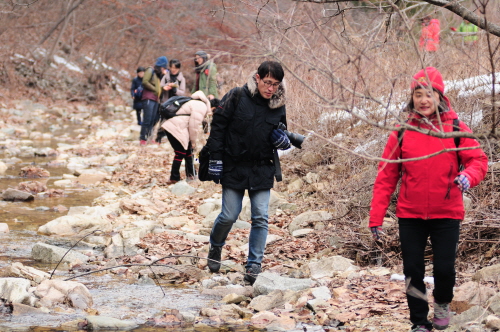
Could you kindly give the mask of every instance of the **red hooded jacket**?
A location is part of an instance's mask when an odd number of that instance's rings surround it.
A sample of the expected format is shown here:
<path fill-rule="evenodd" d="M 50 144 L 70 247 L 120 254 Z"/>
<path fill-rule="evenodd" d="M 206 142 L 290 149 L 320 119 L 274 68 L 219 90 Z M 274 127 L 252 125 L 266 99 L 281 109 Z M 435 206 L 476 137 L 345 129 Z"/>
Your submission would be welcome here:
<path fill-rule="evenodd" d="M 390 198 L 395 189 L 400 178 L 402 179 L 400 191 L 397 203 L 396 214 L 398 218 L 413 218 L 428 219 L 449 218 L 463 220 L 465 214 L 463 203 L 462 193 L 453 181 L 457 175 L 462 174 L 466 175 L 470 182 L 471 187 L 476 186 L 486 176 L 488 160 L 481 148 L 477 149 L 447 152 L 426 159 L 401 163 L 394 163 L 380 162 L 378 169 L 378 173 L 374 186 L 371 206 L 369 227 L 381 226 L 390 202 Z M 443 139 L 407 130 L 403 134 L 402 145 L 399 144 L 397 131 L 391 133 L 381 158 L 395 160 L 401 157 L 405 159 L 425 156 L 444 149 L 456 148 L 453 138 Z M 444 132 L 452 132 L 453 119 L 458 117 L 452 109 L 441 114 Z M 431 125 L 420 123 L 422 118 L 418 115 L 410 115 L 409 124 L 425 129 L 431 129 Z M 468 138 L 461 138 L 459 147 L 480 146 L 476 140 Z M 460 121 L 460 131 L 472 132 L 464 123 Z M 435 115 L 431 122 L 435 127 L 440 128 Z M 458 157 L 464 167 L 463 172 L 458 172 L 459 166 Z"/>

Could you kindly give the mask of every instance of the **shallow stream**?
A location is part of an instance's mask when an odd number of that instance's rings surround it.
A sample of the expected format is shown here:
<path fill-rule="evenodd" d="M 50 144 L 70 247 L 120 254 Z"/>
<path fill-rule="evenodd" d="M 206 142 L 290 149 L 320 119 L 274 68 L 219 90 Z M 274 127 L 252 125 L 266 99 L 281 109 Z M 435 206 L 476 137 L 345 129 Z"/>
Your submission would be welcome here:
<path fill-rule="evenodd" d="M 165 296 L 159 286 L 134 284 L 120 276 L 109 274 L 92 274 L 73 280 L 86 284 L 93 297 L 94 307 L 101 315 L 126 320 L 131 320 L 141 325 L 133 332 L 165 331 L 165 328 L 152 328 L 144 325 L 147 319 L 160 315 L 166 309 L 175 309 L 191 312 L 196 315 L 201 308 L 213 303 L 216 299 L 210 296 L 201 295 L 197 289 L 184 287 L 180 288 L 162 284 Z M 67 208 L 74 206 L 91 206 L 94 199 L 102 194 L 97 190 L 64 188 L 65 197 L 36 198 L 29 202 L 10 202 L 0 201 L 0 222 L 8 224 L 10 232 L 0 234 L 0 270 L 14 262 L 20 262 L 25 265 L 35 267 L 50 273 L 56 264 L 41 264 L 31 259 L 31 247 L 38 241 L 69 248 L 75 240 L 44 236 L 37 233 L 38 228 L 49 221 L 66 214 L 68 212 L 55 212 L 52 207 L 61 205 Z M 25 331 L 50 332 L 71 330 L 58 328 L 62 323 L 87 316 L 86 312 L 70 310 L 72 312 L 26 316 L 0 316 L 0 331 Z M 14 188 L 21 182 L 38 179 L 26 179 L 19 176 L 20 169 L 30 165 L 41 167 L 50 172 L 50 177 L 46 183 L 48 188 L 55 188 L 52 182 L 62 179 L 63 174 L 74 173 L 66 167 L 48 167 L 47 163 L 54 158 L 46 157 L 35 157 L 33 158 L 20 158 L 22 162 L 10 165 L 6 173 L 0 176 L 0 188 L 3 190 L 10 187 Z M 249 331 L 244 329 L 226 327 L 220 328 L 206 328 L 174 329 L 166 329 L 170 331 Z M 53 141 L 40 141 L 34 144 L 36 148 L 56 147 L 57 142 Z M 67 271 L 56 271 L 57 276 L 70 276 Z M 0 154 L 0 160 L 9 159 L 4 154 Z M 71 132 L 71 126 L 64 130 Z"/>

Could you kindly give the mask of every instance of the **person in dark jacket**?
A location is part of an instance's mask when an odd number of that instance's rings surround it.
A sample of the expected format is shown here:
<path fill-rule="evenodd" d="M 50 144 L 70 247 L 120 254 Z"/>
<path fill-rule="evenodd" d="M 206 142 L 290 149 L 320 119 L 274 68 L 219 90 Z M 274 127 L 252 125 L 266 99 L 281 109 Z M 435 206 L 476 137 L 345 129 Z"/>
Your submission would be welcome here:
<path fill-rule="evenodd" d="M 141 98 L 137 98 L 135 95 L 138 89 L 142 88 L 142 79 L 144 75 L 145 69 L 144 67 L 138 67 L 137 70 L 137 76 L 132 80 L 131 89 L 130 88 L 132 99 L 133 97 L 133 108 L 136 112 L 138 125 L 141 125 L 142 102 Z"/>
<path fill-rule="evenodd" d="M 222 184 L 222 209 L 215 221 L 211 233 L 208 266 L 211 272 L 217 272 L 220 268 L 222 248 L 230 230 L 242 210 L 242 200 L 247 189 L 250 198 L 252 223 L 249 241 L 249 252 L 245 270 L 245 279 L 252 284 L 260 272 L 268 230 L 268 207 L 270 196 L 270 190 L 274 184 L 275 169 L 274 158 L 276 149 L 287 149 L 291 146 L 289 139 L 281 129 L 276 129 L 280 122 L 286 126 L 285 89 L 283 81 L 284 73 L 282 66 L 278 62 L 264 61 L 243 87 L 231 89 L 222 99 L 213 116 L 210 135 L 207 142 L 210 156 L 208 173 L 214 182 Z"/>
<path fill-rule="evenodd" d="M 401 163 L 391 163 L 383 161 L 379 164 L 378 171 L 373 190 L 369 226 L 375 240 L 379 240 L 381 228 L 391 197 L 400 179 L 401 181 L 396 210 L 398 220 L 404 272 L 407 284 L 406 289 L 412 332 L 430 332 L 433 327 L 440 330 L 446 329 L 450 320 L 450 303 L 453 297 L 453 290 L 455 283 L 455 262 L 459 236 L 460 223 L 464 218 L 464 207 L 462 193 L 479 184 L 485 177 L 488 167 L 488 159 L 476 139 L 463 137 L 456 143 L 453 138 L 442 138 L 411 130 L 405 130 L 399 140 L 397 131 L 391 133 L 382 156 L 383 160 L 412 159 Z M 454 131 L 454 125 L 462 132 L 472 132 L 466 125 L 458 119 L 449 100 L 444 94 L 445 86 L 440 72 L 435 67 L 427 67 L 414 75 L 411 85 L 411 99 L 407 107 L 409 114 L 408 125 L 416 127 L 423 131 L 449 133 Z M 424 254 L 429 237 L 433 253 L 433 273 L 435 285 L 433 293 L 434 303 L 434 316 L 431 323 L 428 319 L 429 308 L 424 280 L 425 266 Z M 445 149 L 457 149 L 457 143 L 459 148 L 470 148 L 464 150 L 439 153 Z M 458 167 L 461 163 L 463 170 Z"/>
<path fill-rule="evenodd" d="M 159 118 L 158 110 L 160 98 L 162 91 L 160 81 L 167 72 L 168 60 L 165 56 L 157 58 L 154 68 L 149 67 L 146 70 L 143 77 L 143 93 L 142 97 L 143 109 L 143 117 L 140 135 L 140 145 L 146 145 L 148 139 L 152 134 L 154 125 L 158 122 Z"/>

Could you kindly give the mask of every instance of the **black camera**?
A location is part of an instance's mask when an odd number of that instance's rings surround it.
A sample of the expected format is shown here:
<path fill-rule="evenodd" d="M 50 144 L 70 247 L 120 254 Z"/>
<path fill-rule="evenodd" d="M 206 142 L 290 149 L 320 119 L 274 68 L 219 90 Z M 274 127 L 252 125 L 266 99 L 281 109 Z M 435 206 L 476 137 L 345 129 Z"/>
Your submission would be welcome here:
<path fill-rule="evenodd" d="M 289 139 L 291 144 L 297 148 L 301 149 L 301 145 L 303 142 L 305 138 L 305 136 L 295 133 L 289 132 L 286 128 L 285 123 L 284 125 L 281 121 L 278 125 L 277 129 L 281 129 L 286 134 Z"/>

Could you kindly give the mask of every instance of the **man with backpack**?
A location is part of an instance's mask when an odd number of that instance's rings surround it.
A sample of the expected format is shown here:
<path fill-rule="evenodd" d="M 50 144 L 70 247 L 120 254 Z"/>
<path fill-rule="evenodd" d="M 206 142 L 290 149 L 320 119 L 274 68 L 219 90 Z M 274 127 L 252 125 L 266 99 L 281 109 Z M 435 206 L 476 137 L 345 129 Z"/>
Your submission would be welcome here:
<path fill-rule="evenodd" d="M 210 247 L 208 257 L 208 266 L 211 272 L 216 272 L 220 269 L 221 253 L 229 232 L 241 211 L 244 194 L 247 189 L 251 205 L 251 226 L 248 258 L 245 268 L 245 280 L 253 284 L 261 269 L 268 231 L 268 207 L 270 196 L 270 190 L 274 184 L 274 177 L 281 181 L 281 175 L 277 170 L 277 149 L 288 149 L 291 141 L 281 129 L 277 129 L 280 123 L 286 125 L 285 90 L 283 82 L 284 72 L 281 65 L 274 61 L 264 61 L 251 76 L 246 84 L 242 87 L 232 89 L 223 98 L 214 113 L 207 145 L 209 152 L 209 162 L 208 173 L 213 182 L 222 184 L 222 209 L 215 221 L 210 236 Z"/>
<path fill-rule="evenodd" d="M 137 76 L 132 80 L 131 89 L 130 88 L 132 99 L 133 97 L 133 108 L 136 112 L 138 125 L 141 125 L 142 121 L 141 122 L 142 102 L 142 93 L 143 89 L 142 84 L 142 79 L 144 75 L 145 68 L 143 67 L 138 67 L 137 70 Z"/>
<path fill-rule="evenodd" d="M 142 101 L 143 105 L 143 117 L 140 135 L 140 145 L 146 145 L 148 139 L 152 134 L 153 127 L 159 120 L 158 110 L 160 98 L 162 91 L 161 84 L 160 84 L 162 77 L 167 73 L 168 60 L 166 56 L 162 56 L 157 59 L 154 68 L 148 67 L 145 72 L 142 80 L 143 88 Z"/>

